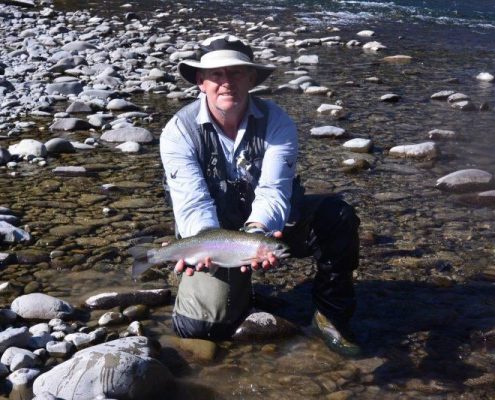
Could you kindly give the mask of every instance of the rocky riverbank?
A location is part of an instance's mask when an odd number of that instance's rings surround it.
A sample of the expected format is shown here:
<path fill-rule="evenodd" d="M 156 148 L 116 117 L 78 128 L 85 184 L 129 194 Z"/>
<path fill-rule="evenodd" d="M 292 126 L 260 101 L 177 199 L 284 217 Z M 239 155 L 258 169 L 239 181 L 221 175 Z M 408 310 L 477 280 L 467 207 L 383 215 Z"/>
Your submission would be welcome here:
<path fill-rule="evenodd" d="M 247 11 L 244 19 L 202 10 L 196 4 L 168 5 L 150 17 L 122 8 L 122 15 L 104 19 L 88 11 L 63 12 L 45 3 L 32 8 L 0 5 L 1 38 L 4 47 L 0 51 L 0 218 L 1 372 L 4 394 L 16 398 L 124 398 L 208 399 L 213 398 L 323 398 L 327 399 L 422 398 L 489 398 L 493 395 L 495 318 L 493 283 L 495 279 L 493 210 L 495 199 L 493 166 L 480 150 L 489 143 L 485 136 L 476 136 L 467 127 L 480 131 L 495 121 L 485 89 L 494 78 L 488 71 L 480 70 L 465 83 L 446 67 L 441 80 L 432 75 L 423 52 L 408 49 L 369 29 L 310 25 L 293 16 L 276 16 Z M 130 280 L 128 248 L 135 245 L 157 246 L 173 234 L 173 214 L 164 204 L 157 140 L 167 118 L 199 92 L 179 79 L 175 68 L 178 60 L 197 57 L 199 40 L 218 32 L 231 32 L 251 42 L 258 62 L 275 63 L 279 70 L 256 93 L 276 99 L 298 123 L 301 141 L 300 172 L 308 192 L 336 192 L 355 205 L 362 220 L 362 267 L 356 274 L 359 305 L 354 325 L 367 351 L 360 360 L 345 360 L 331 353 L 306 326 L 311 316 L 310 282 L 315 270 L 311 260 L 291 260 L 278 270 L 254 277 L 257 307 L 270 313 L 254 315 L 233 342 L 217 343 L 176 339 L 170 327 L 171 304 L 177 279 L 162 268 L 149 271 L 139 283 Z"/>

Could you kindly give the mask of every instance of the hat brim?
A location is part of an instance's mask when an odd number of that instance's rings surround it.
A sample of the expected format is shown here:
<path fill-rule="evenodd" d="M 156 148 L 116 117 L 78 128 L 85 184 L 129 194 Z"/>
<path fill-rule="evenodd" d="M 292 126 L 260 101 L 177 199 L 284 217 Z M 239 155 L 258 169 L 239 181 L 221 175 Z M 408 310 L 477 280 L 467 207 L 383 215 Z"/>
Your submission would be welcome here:
<path fill-rule="evenodd" d="M 255 85 L 259 85 L 268 78 L 268 77 L 276 68 L 276 66 L 259 64 L 237 60 L 220 60 L 209 63 L 207 66 L 203 65 L 198 61 L 194 60 L 184 60 L 178 63 L 178 71 L 182 78 L 194 85 L 197 85 L 196 72 L 200 69 L 205 69 L 220 68 L 234 66 L 246 66 L 254 68 L 256 70 L 257 74 Z"/>

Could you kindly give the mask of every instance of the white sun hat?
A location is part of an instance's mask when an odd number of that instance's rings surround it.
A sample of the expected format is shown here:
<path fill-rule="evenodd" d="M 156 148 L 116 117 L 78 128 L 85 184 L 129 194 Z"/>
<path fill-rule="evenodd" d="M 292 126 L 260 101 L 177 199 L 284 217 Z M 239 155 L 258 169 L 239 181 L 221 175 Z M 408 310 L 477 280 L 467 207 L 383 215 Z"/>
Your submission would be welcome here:
<path fill-rule="evenodd" d="M 205 69 L 220 68 L 232 66 L 247 66 L 255 68 L 257 75 L 255 85 L 259 85 L 274 71 L 276 67 L 272 65 L 257 64 L 253 62 L 253 52 L 251 48 L 237 37 L 232 35 L 224 35 L 220 36 L 215 36 L 207 39 L 200 44 L 201 49 L 203 53 L 199 61 L 193 60 L 187 60 L 181 61 L 178 65 L 178 71 L 183 78 L 192 84 L 196 84 L 196 73 L 198 69 Z"/>

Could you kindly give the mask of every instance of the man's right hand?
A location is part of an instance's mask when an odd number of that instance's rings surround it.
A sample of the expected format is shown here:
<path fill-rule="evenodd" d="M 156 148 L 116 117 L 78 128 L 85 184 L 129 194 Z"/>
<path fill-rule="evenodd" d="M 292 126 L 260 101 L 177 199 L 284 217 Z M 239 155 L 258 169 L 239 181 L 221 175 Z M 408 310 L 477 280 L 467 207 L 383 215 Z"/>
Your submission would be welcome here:
<path fill-rule="evenodd" d="M 177 274 L 183 273 L 185 271 L 185 275 L 191 276 L 193 275 L 195 271 L 201 271 L 206 268 L 210 268 L 211 266 L 211 259 L 210 257 L 206 257 L 203 262 L 199 262 L 195 267 L 189 266 L 187 266 L 184 260 L 185 259 L 180 259 L 176 264 L 174 268 L 174 272 Z"/>

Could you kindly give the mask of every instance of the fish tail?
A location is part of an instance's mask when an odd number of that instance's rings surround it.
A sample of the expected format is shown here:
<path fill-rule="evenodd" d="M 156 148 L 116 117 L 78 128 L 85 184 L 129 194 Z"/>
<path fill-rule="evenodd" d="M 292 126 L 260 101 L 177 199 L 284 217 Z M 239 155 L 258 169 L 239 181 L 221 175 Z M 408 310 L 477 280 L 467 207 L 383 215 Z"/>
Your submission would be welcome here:
<path fill-rule="evenodd" d="M 152 266 L 148 261 L 148 253 L 149 249 L 145 247 L 140 246 L 136 246 L 128 249 L 128 253 L 133 256 L 134 259 L 132 267 L 132 272 L 131 274 L 133 280 L 139 275 L 144 272 Z"/>

